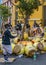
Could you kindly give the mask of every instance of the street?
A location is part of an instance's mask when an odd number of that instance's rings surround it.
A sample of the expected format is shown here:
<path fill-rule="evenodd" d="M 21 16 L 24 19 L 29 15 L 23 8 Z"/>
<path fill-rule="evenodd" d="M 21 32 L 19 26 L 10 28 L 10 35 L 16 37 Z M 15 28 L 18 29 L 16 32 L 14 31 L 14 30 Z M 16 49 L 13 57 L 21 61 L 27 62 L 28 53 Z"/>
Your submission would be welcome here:
<path fill-rule="evenodd" d="M 13 62 L 11 63 L 0 63 L 0 65 L 46 65 L 46 54 L 41 54 L 43 55 L 38 55 L 37 60 L 34 61 L 32 58 L 28 58 L 24 56 L 24 57 L 17 59 Z M 0 55 L 0 58 L 4 56 Z M 12 56 L 9 58 L 14 57 L 16 56 Z"/>

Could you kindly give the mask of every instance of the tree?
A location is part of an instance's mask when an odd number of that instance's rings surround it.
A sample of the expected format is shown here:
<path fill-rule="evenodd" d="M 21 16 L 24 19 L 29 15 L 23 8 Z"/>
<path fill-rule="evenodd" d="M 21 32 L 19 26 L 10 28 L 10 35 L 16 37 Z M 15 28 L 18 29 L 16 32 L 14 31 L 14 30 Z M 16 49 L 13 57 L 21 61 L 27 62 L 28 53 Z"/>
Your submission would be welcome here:
<path fill-rule="evenodd" d="M 39 0 L 19 0 L 19 4 L 18 7 L 23 16 L 23 17 L 25 21 L 24 27 L 25 27 L 26 23 L 27 23 L 29 18 L 30 18 L 30 14 L 31 16 L 34 12 L 34 10 L 37 10 L 38 12 L 38 8 L 41 4 Z M 24 30 L 24 28 L 22 29 Z"/>
<path fill-rule="evenodd" d="M 38 0 L 19 0 L 20 2 L 18 8 L 19 6 L 19 9 L 23 15 L 24 16 L 26 17 L 23 17 L 27 20 L 24 22 L 28 22 L 27 21 L 30 16 L 30 14 L 31 16 L 33 12 L 34 13 L 35 8 L 38 12 L 38 6 L 40 5 L 40 1 Z"/>
<path fill-rule="evenodd" d="M 12 16 L 11 15 L 11 13 L 9 7 L 4 5 L 0 4 L 0 17 L 2 20 L 1 31 L 1 33 L 4 29 L 4 25 L 6 21 L 7 22 L 8 21 L 8 17 Z"/>
<path fill-rule="evenodd" d="M 2 19 L 2 21 L 7 21 L 9 16 L 11 16 L 10 10 L 8 6 L 2 5 L 0 5 L 0 16 Z"/>

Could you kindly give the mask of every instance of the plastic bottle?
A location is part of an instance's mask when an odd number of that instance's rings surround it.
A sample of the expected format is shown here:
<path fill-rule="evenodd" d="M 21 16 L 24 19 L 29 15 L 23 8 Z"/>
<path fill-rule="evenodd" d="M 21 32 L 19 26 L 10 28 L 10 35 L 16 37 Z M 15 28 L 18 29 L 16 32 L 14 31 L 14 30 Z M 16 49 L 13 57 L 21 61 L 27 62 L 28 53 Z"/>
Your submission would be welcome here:
<path fill-rule="evenodd" d="M 36 60 L 36 53 L 34 53 L 33 59 Z"/>

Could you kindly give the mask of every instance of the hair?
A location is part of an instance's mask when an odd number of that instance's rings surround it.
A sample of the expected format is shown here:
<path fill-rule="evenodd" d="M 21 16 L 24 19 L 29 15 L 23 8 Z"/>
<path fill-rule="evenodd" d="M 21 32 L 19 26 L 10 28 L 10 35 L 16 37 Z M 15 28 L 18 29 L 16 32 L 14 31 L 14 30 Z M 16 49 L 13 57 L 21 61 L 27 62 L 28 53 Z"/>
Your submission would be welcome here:
<path fill-rule="evenodd" d="M 5 24 L 5 26 L 4 24 L 5 28 L 9 28 L 9 24 Z"/>

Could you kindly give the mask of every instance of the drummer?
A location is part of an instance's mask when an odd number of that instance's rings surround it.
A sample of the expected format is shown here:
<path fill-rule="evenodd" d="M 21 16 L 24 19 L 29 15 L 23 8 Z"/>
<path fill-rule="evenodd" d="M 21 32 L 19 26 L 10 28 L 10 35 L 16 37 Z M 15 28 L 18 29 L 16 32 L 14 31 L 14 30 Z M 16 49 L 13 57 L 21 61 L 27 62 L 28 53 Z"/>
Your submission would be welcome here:
<path fill-rule="evenodd" d="M 36 23 L 36 21 L 35 19 L 33 26 L 33 31 L 35 36 L 37 33 L 38 27 L 39 29 L 39 24 Z"/>
<path fill-rule="evenodd" d="M 17 21 L 16 27 L 17 35 L 20 36 L 21 39 L 22 33 L 22 26 L 20 21 Z"/>
<path fill-rule="evenodd" d="M 41 22 L 40 24 L 40 28 L 42 33 L 41 34 L 42 38 L 44 35 L 44 30 L 42 26 L 41 27 Z"/>

